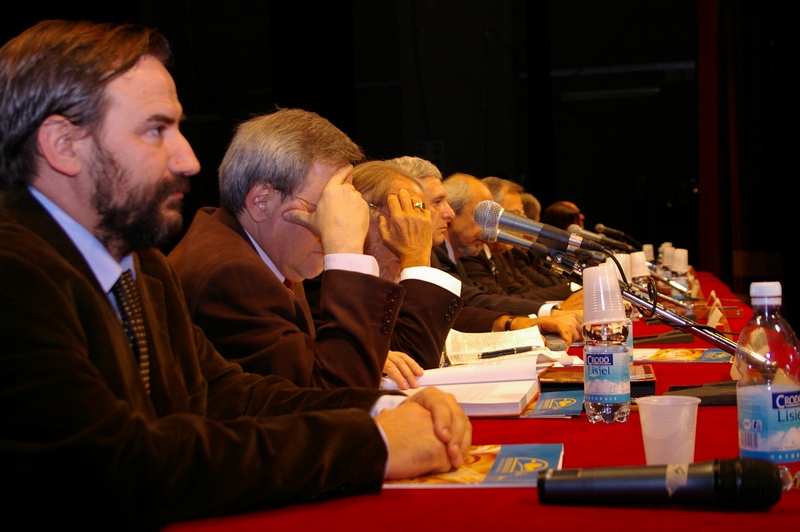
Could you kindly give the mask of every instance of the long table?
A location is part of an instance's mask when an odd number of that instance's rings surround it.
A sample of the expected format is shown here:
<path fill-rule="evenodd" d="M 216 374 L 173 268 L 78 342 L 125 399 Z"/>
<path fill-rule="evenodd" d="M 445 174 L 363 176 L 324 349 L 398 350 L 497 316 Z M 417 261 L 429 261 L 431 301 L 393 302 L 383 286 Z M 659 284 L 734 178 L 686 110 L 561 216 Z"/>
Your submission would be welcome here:
<path fill-rule="evenodd" d="M 775 506 L 763 511 L 729 512 L 699 507 L 656 506 L 652 507 L 603 507 L 590 505 L 564 506 L 540 504 L 535 488 L 426 488 L 385 490 L 380 495 L 366 495 L 227 517 L 186 522 L 168 527 L 169 532 L 235 530 L 395 530 L 399 531 L 490 530 L 514 531 L 547 530 L 696 530 L 718 527 L 733 529 L 791 530 L 800 523 L 800 490 L 787 491 Z M 644 465 L 645 459 L 638 412 L 634 410 L 627 423 L 591 424 L 583 415 L 569 419 L 473 419 L 473 444 L 497 444 L 551 442 L 565 444 L 564 468 L 581 468 L 618 465 Z M 736 457 L 738 453 L 736 406 L 703 406 L 698 411 L 695 462 Z M 657 381 L 657 394 L 662 394 L 674 385 L 694 385 L 731 380 L 729 363 L 653 363 Z M 729 317 L 730 331 L 739 332 L 753 312 L 723 284 L 709 274 L 698 272 L 697 277 L 706 296 L 713 289 L 725 305 L 741 308 L 741 317 Z M 671 326 L 640 321 L 634 323 L 634 336 L 670 332 Z M 695 337 L 691 343 L 681 343 L 680 347 L 712 347 L 707 341 Z M 581 355 L 581 348 L 570 348 L 570 354 Z"/>

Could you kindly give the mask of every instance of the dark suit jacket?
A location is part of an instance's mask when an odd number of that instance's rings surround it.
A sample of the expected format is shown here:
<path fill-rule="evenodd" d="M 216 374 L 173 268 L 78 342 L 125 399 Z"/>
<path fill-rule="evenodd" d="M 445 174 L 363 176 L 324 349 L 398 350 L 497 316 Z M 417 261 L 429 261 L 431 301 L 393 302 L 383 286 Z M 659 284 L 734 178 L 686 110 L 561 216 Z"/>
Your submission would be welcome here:
<path fill-rule="evenodd" d="M 405 294 L 390 341 L 391 350 L 404 352 L 410 356 L 425 369 L 438 368 L 440 364 L 447 336 L 454 324 L 461 323 L 461 316 L 465 310 L 462 299 L 446 289 L 432 283 L 416 279 L 406 279 L 400 283 L 405 289 Z M 324 315 L 321 305 L 323 276 L 303 281 L 311 312 L 317 324 L 324 324 Z"/>
<path fill-rule="evenodd" d="M 569 280 L 555 273 L 550 273 L 541 271 L 538 265 L 540 259 L 534 256 L 528 251 L 515 247 L 511 251 L 515 268 L 523 275 L 529 279 L 535 284 L 543 287 L 554 286 L 564 284 L 569 284 Z"/>
<path fill-rule="evenodd" d="M 199 210 L 185 235 L 168 256 L 180 279 L 192 319 L 225 357 L 238 363 L 247 371 L 283 376 L 301 386 L 335 387 L 349 385 L 378 387 L 389 347 L 391 334 L 405 294 L 403 287 L 371 275 L 332 269 L 323 273 L 320 305 L 323 318 L 320 326 L 316 328 L 306 300 L 302 283 L 294 284 L 294 294 L 280 281 L 259 256 L 238 220 L 228 210 L 207 207 Z"/>
<path fill-rule="evenodd" d="M 84 259 L 68 237 L 27 190 L 0 193 L 0 354 L 3 369 L 0 381 L 0 476 L 7 488 L 2 505 L 6 520 L 34 528 L 120 529 L 156 529 L 170 522 L 344 495 L 380 491 L 387 454 L 383 440 L 368 411 L 381 392 L 371 389 L 304 390 L 280 377 L 249 374 L 220 356 L 188 315 L 178 278 L 164 255 L 151 248 L 135 255 L 137 282 L 142 293 L 151 368 L 151 395 L 146 395 L 134 356 L 116 313 Z"/>
<path fill-rule="evenodd" d="M 506 253 L 487 255 L 485 248 L 478 255 L 470 257 L 462 257 L 460 261 L 470 279 L 490 293 L 517 296 L 538 301 L 558 301 L 566 299 L 572 292 L 568 284 L 564 284 L 547 287 L 538 286 L 520 272 L 515 266 L 510 256 Z"/>
<path fill-rule="evenodd" d="M 450 273 L 462 280 L 462 297 L 466 305 L 496 311 L 501 313 L 525 316 L 538 313 L 540 307 L 548 300 L 521 297 L 500 293 L 492 293 L 471 279 L 460 262 L 453 262 L 447 253 L 444 242 L 442 245 L 433 247 L 432 265 Z"/>

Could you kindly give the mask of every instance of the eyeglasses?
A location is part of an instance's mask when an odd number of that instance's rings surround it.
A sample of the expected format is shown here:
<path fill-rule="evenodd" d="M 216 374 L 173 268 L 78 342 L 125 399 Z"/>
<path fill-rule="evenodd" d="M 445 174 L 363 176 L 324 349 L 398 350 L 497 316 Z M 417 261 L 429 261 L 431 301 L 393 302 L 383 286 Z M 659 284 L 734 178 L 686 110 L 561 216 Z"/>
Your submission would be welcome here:
<path fill-rule="evenodd" d="M 292 194 L 291 197 L 303 203 L 308 213 L 313 213 L 317 210 L 317 206 L 316 204 L 304 199 L 304 198 Z"/>
<path fill-rule="evenodd" d="M 424 212 L 427 208 L 427 204 L 423 201 L 417 201 L 413 203 L 413 208 L 418 208 Z M 388 216 L 385 210 L 372 203 L 368 203 L 369 207 L 374 209 Z"/>
<path fill-rule="evenodd" d="M 371 202 L 368 202 L 368 206 L 372 209 L 376 210 L 376 211 L 381 213 L 387 217 L 388 218 L 389 217 L 389 213 L 387 211 Z"/>

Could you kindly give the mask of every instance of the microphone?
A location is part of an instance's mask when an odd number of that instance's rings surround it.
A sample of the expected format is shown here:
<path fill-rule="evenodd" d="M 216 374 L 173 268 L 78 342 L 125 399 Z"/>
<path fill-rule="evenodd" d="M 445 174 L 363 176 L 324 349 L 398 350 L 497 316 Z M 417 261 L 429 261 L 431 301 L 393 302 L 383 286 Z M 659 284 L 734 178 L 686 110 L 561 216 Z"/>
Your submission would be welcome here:
<path fill-rule="evenodd" d="M 480 202 L 474 207 L 473 216 L 475 223 L 490 235 L 496 237 L 497 232 L 501 229 L 511 232 L 536 237 L 538 241 L 547 247 L 559 251 L 575 251 L 582 249 L 601 252 L 609 255 L 613 254 L 597 242 L 583 238 L 579 235 L 569 233 L 559 228 L 547 224 L 543 224 L 522 216 L 507 211 L 497 203 L 491 200 L 485 200 Z"/>
<path fill-rule="evenodd" d="M 576 224 L 571 224 L 567 229 L 568 232 L 580 235 L 581 237 L 590 239 L 606 247 L 620 250 L 626 252 L 636 251 L 632 246 L 625 242 L 622 242 L 600 234 L 594 233 L 583 228 Z"/>
<path fill-rule="evenodd" d="M 548 260 L 550 257 L 550 250 L 545 246 L 537 242 L 512 234 L 501 231 L 489 231 L 484 228 L 481 234 L 481 239 L 487 242 L 497 242 L 514 246 L 530 251 L 538 258 L 542 260 Z"/>
<path fill-rule="evenodd" d="M 567 254 L 559 252 L 550 252 L 549 248 L 541 244 L 510 233 L 498 231 L 494 235 L 484 229 L 480 238 L 488 242 L 499 242 L 521 248 L 532 252 L 538 259 L 537 264 L 542 270 L 559 275 L 577 284 L 582 285 L 582 272 L 584 265 Z"/>
<path fill-rule="evenodd" d="M 597 505 L 629 506 L 636 504 L 677 504 L 710 506 L 722 509 L 761 509 L 774 505 L 780 500 L 783 488 L 780 471 L 777 465 L 769 460 L 737 457 L 733 459 L 719 459 L 706 462 L 662 465 L 606 467 L 579 469 L 544 470 L 538 473 L 537 482 L 539 501 L 544 504 Z"/>
<path fill-rule="evenodd" d="M 607 227 L 600 223 L 595 225 L 595 231 L 598 233 L 605 234 L 627 242 L 634 246 L 639 250 L 643 249 L 643 245 L 625 233 L 621 231 Z"/>

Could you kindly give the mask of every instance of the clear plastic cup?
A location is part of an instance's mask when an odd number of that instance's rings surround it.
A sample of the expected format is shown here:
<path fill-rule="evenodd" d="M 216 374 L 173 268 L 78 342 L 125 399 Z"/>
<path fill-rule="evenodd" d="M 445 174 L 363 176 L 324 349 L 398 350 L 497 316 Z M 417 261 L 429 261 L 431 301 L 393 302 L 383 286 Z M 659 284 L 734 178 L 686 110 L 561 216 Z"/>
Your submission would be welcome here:
<path fill-rule="evenodd" d="M 696 424 L 698 406 L 701 401 L 699 397 L 672 395 L 639 397 L 636 402 L 638 407 L 647 465 L 656 465 L 684 463 L 694 463 Z"/>
<path fill-rule="evenodd" d="M 599 324 L 621 321 L 626 321 L 627 317 L 619 283 L 616 264 L 611 261 L 607 261 L 597 266 L 588 267 L 583 270 L 583 285 L 584 323 Z"/>
<path fill-rule="evenodd" d="M 630 254 L 631 272 L 631 278 L 651 277 L 650 270 L 647 265 L 647 260 L 644 251 L 638 251 Z"/>

